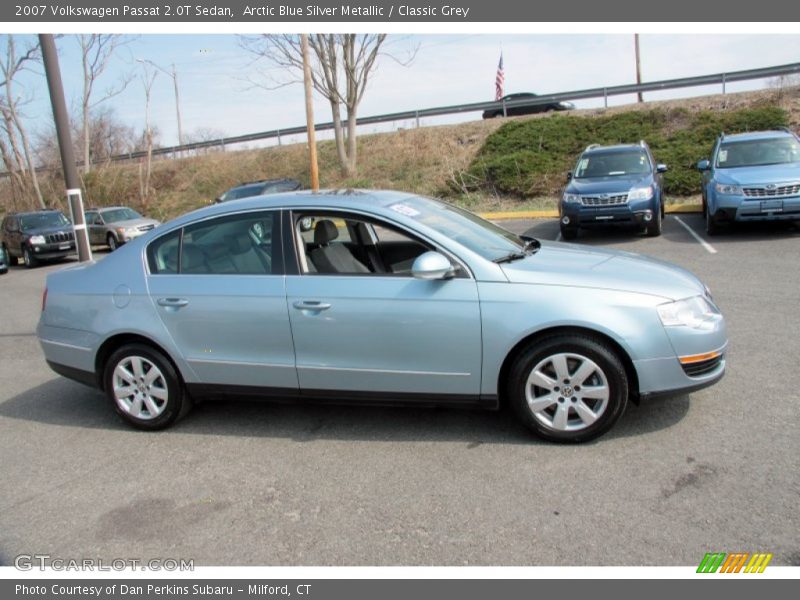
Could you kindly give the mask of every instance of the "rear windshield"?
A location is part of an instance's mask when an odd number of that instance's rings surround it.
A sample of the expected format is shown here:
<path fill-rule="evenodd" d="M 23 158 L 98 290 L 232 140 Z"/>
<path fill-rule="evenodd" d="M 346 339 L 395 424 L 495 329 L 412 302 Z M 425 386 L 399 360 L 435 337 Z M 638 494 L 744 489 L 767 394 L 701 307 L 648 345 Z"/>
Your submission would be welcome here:
<path fill-rule="evenodd" d="M 730 168 L 791 163 L 800 161 L 800 145 L 796 140 L 789 138 L 769 139 L 721 143 L 717 158 L 717 167 L 724 168 Z"/>
<path fill-rule="evenodd" d="M 645 174 L 651 171 L 651 166 L 647 155 L 644 151 L 634 150 L 635 151 L 623 152 L 595 153 L 587 155 L 581 157 L 575 170 L 575 178 L 586 178 L 622 176 L 637 174 Z"/>
<path fill-rule="evenodd" d="M 70 221 L 61 212 L 46 212 L 42 213 L 20 216 L 20 225 L 22 230 L 52 228 L 70 225 Z"/>

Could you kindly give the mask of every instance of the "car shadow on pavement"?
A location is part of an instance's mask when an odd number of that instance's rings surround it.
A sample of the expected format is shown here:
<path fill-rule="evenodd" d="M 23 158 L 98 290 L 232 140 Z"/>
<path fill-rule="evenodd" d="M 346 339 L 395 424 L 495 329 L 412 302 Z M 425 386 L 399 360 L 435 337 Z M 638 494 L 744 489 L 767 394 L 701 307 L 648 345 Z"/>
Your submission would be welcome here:
<path fill-rule="evenodd" d="M 483 444 L 519 444 L 544 443 L 534 437 L 519 423 L 512 410 L 490 411 L 442 408 L 388 407 L 280 403 L 249 400 L 207 401 L 195 406 L 188 416 L 169 430 L 185 434 L 288 438 L 300 442 L 327 439 L 367 441 L 464 441 L 471 447 Z M 129 430 L 100 392 L 73 382 L 56 378 L 0 403 L 0 417 L 37 422 L 50 425 L 111 430 Z M 629 405 L 625 414 L 610 432 L 594 443 L 616 438 L 643 435 L 668 428 L 682 420 L 689 410 L 689 396 L 644 401 L 641 406 Z"/>

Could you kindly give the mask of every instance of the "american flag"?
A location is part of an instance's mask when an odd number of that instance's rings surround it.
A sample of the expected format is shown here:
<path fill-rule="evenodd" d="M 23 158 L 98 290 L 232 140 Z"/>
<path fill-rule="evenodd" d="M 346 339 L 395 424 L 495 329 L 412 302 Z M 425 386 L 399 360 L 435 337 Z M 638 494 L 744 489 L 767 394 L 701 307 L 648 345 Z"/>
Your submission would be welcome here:
<path fill-rule="evenodd" d="M 504 80 L 503 57 L 501 53 L 497 70 L 495 82 L 496 91 L 496 95 L 495 100 L 497 101 L 501 100 L 503 96 Z"/>

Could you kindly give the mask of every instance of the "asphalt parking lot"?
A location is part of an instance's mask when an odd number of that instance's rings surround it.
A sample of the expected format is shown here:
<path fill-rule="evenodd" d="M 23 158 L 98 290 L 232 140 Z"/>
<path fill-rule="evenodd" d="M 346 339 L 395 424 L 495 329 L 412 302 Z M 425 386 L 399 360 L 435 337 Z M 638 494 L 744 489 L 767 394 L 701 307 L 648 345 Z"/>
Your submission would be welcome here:
<path fill-rule="evenodd" d="M 700 215 L 669 215 L 660 239 L 616 231 L 582 233 L 577 242 L 651 254 L 689 268 L 707 283 L 729 322 L 728 375 L 716 386 L 693 394 L 631 406 L 612 432 L 589 445 L 559 446 L 537 441 L 507 412 L 279 405 L 248 402 L 205 403 L 168 432 L 142 433 L 125 427 L 101 393 L 59 377 L 47 368 L 34 335 L 45 274 L 59 265 L 30 270 L 13 266 L 0 280 L 0 457 L 0 564 L 10 565 L 18 554 L 43 554 L 63 558 L 183 558 L 207 565 L 697 565 L 706 552 L 772 552 L 774 565 L 800 565 L 800 467 L 800 368 L 800 230 L 792 226 L 747 227 L 706 239 Z M 556 220 L 504 222 L 507 228 L 552 240 L 559 236 Z"/>

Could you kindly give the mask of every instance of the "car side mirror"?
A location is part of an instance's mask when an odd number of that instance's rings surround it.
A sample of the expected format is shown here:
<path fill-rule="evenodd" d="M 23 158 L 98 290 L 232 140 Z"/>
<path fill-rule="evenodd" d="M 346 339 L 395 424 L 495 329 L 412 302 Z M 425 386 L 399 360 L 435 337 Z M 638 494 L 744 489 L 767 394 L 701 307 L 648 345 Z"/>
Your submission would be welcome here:
<path fill-rule="evenodd" d="M 706 171 L 710 169 L 710 164 L 709 160 L 705 159 L 704 160 L 700 160 L 696 165 L 697 170 L 703 172 L 701 171 Z"/>
<path fill-rule="evenodd" d="M 414 278 L 424 280 L 437 280 L 449 278 L 453 276 L 455 272 L 451 263 L 445 256 L 438 252 L 432 251 L 428 251 L 417 257 L 412 266 L 411 272 Z"/>
<path fill-rule="evenodd" d="M 215 204 L 223 202 L 222 198 L 220 197 L 216 197 L 213 202 Z"/>
<path fill-rule="evenodd" d="M 668 166 L 665 164 L 657 164 L 656 171 L 659 173 L 664 173 L 668 171 Z"/>
<path fill-rule="evenodd" d="M 566 177 L 567 181 L 571 181 L 573 177 L 573 173 L 570 171 L 568 173 L 567 171 Z"/>

